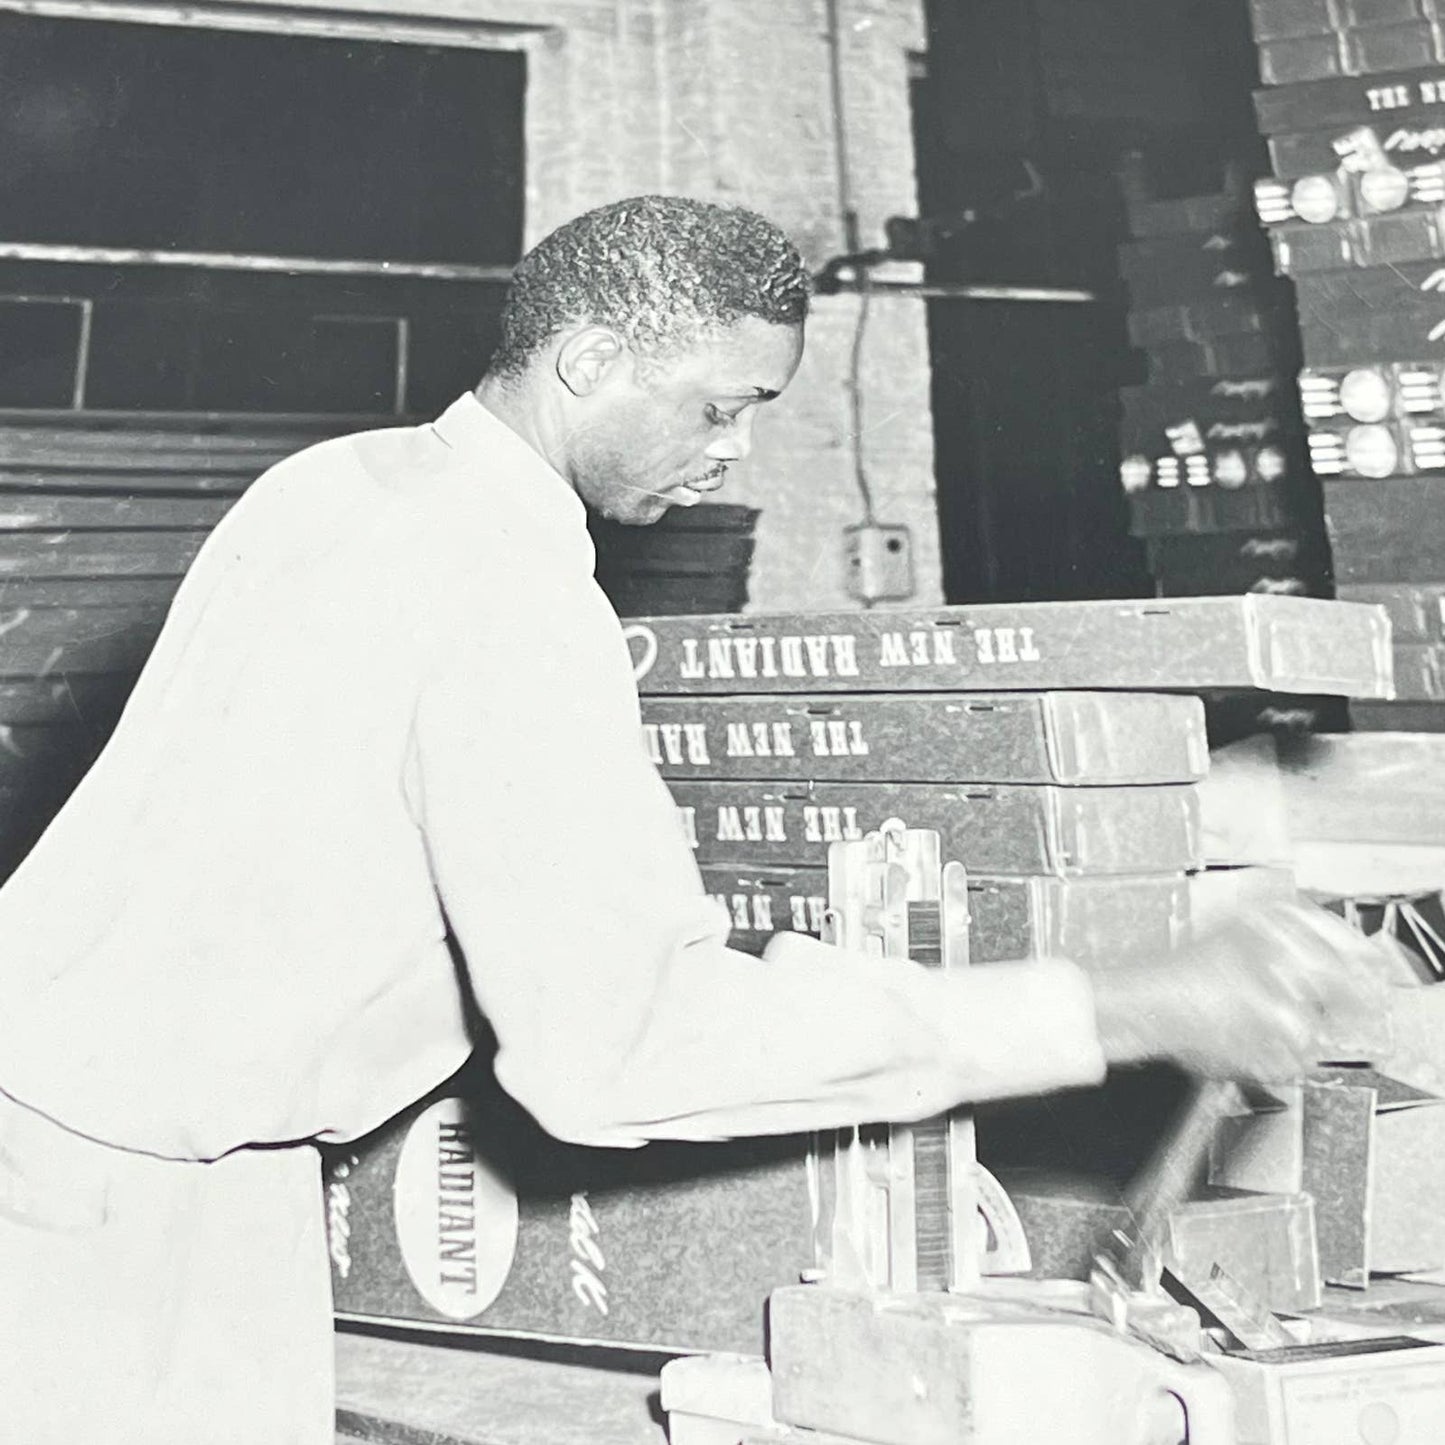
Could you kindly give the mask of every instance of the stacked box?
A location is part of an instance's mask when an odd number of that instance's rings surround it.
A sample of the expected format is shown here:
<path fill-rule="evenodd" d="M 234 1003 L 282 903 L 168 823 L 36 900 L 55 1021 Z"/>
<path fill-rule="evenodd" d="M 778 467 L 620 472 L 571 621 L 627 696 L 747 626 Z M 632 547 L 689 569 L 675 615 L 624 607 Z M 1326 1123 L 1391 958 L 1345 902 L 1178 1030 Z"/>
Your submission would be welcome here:
<path fill-rule="evenodd" d="M 1375 966 L 1389 990 L 1389 1051 L 1372 1068 L 1346 1067 L 1324 1071 L 1225 1123 L 1214 1142 L 1211 1176 L 1216 1184 L 1251 1190 L 1303 1190 L 1314 1199 L 1322 1275 L 1327 1284 L 1373 1291 L 1380 1276 L 1445 1269 L 1445 1230 L 1440 1229 L 1438 1201 L 1445 1186 L 1445 994 L 1440 885 L 1445 876 L 1445 837 L 1440 794 L 1445 737 L 1358 733 L 1251 742 L 1215 754 L 1203 796 L 1208 856 L 1271 858 L 1292 868 L 1301 887 L 1368 934 L 1392 937 L 1399 947 L 1381 954 Z"/>
<path fill-rule="evenodd" d="M 974 957 L 1059 951 L 1102 964 L 1146 919 L 1166 914 L 1139 906 L 1151 888 L 1164 903 L 1202 862 L 1193 786 L 1208 766 L 1198 701 L 1162 693 L 1249 689 L 1308 694 L 1387 690 L 1386 627 L 1381 613 L 1304 599 L 1258 595 L 1159 602 L 1039 603 L 864 614 L 641 620 L 630 628 L 649 746 L 679 805 L 686 837 L 751 946 L 764 934 L 756 915 L 779 927 L 814 926 L 821 918 L 820 886 L 829 843 L 862 836 L 892 816 L 941 833 L 944 856 L 964 863 L 975 885 Z M 1093 939 L 1026 927 L 1089 918 L 1113 921 Z M 1357 628 L 1353 656 L 1318 643 L 1345 621 Z M 1146 935 L 1152 948 L 1177 931 L 1177 920 Z M 1377 681 L 1360 688 L 1361 666 Z"/>
<path fill-rule="evenodd" d="M 642 618 L 628 625 L 649 748 L 676 797 L 707 886 L 728 911 L 734 947 L 758 954 L 777 932 L 821 930 L 829 842 L 857 837 L 893 817 L 943 834 L 943 856 L 970 865 L 970 954 L 979 967 L 1040 954 L 1068 955 L 1092 970 L 1170 950 L 1188 928 L 1202 854 L 1196 787 L 1208 764 L 1198 690 L 1387 694 L 1387 627 L 1379 610 L 1297 598 L 1257 596 L 1169 602 L 1121 601 L 770 617 Z M 368 1139 L 331 1152 L 326 1187 L 337 1311 L 346 1317 L 481 1334 L 517 1334 L 621 1346 L 761 1353 L 765 1297 L 815 1266 L 817 1185 L 802 1138 L 610 1151 L 571 1148 L 550 1139 L 499 1097 L 483 1058 L 472 1071 Z"/>
<path fill-rule="evenodd" d="M 1161 597 L 1257 592 L 1327 596 L 1327 558 L 1317 490 L 1311 482 L 1293 376 L 1298 367 L 1298 335 L 1289 286 L 1274 275 L 1268 243 L 1244 201 L 1228 191 L 1215 196 L 1172 201 L 1132 201 L 1128 210 L 1134 237 L 1119 248 L 1120 269 L 1128 291 L 1130 340 L 1148 356 L 1148 382 L 1121 393 L 1121 479 L 1129 501 L 1132 534 L 1144 540 L 1150 573 Z"/>
<path fill-rule="evenodd" d="M 1445 529 L 1436 500 L 1445 481 L 1445 391 L 1440 344 L 1445 332 L 1445 61 L 1440 0 L 1251 0 L 1263 88 L 1255 98 L 1274 174 L 1256 184 L 1256 209 L 1268 231 L 1277 269 L 1295 283 L 1303 367 L 1298 381 L 1311 468 L 1320 477 L 1338 595 L 1381 601 L 1404 626 L 1397 634 L 1397 699 L 1351 714 L 1356 727 L 1435 730 L 1445 725 L 1445 647 L 1429 616 L 1429 587 L 1445 581 Z"/>
<path fill-rule="evenodd" d="M 644 698 L 643 715 L 648 745 L 680 808 L 684 826 L 710 890 L 729 908 L 737 946 L 759 952 L 773 930 L 821 931 L 829 843 L 859 838 L 892 817 L 942 833 L 944 857 L 964 863 L 972 880 L 972 956 L 983 963 L 1056 952 L 1102 967 L 1130 951 L 1168 950 L 1187 917 L 1186 873 L 1200 865 L 1194 786 L 1208 764 L 1201 706 L 1194 698 L 1158 694 L 1086 692 L 813 694 L 802 692 Z"/>
<path fill-rule="evenodd" d="M 830 845 L 862 836 L 892 818 L 941 833 L 943 858 L 963 863 L 968 875 L 969 957 L 975 967 L 1042 955 L 1068 956 L 1092 971 L 1169 954 L 1189 927 L 1189 876 L 1200 864 L 1194 803 L 1208 759 L 1203 707 L 1197 698 L 1146 691 L 1071 690 L 1112 680 L 1090 657 L 1085 634 L 1094 618 L 1099 639 L 1119 632 L 1112 609 L 1024 607 L 886 616 L 711 619 L 701 628 L 663 619 L 639 624 L 632 633 L 647 744 L 677 803 L 707 888 L 727 909 L 734 947 L 760 953 L 779 931 L 823 932 Z M 1067 638 L 1079 649 L 1072 665 L 1058 644 Z"/>

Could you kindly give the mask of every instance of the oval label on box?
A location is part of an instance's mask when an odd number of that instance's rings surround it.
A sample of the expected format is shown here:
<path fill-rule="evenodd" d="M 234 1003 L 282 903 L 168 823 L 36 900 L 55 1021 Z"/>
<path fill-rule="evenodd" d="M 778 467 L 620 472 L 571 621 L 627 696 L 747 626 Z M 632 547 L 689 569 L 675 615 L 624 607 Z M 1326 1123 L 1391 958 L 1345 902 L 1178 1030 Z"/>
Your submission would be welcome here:
<path fill-rule="evenodd" d="M 631 653 L 635 680 L 640 682 L 651 672 L 659 653 L 659 644 L 656 634 L 643 624 L 629 624 L 624 626 L 623 631 Z"/>
<path fill-rule="evenodd" d="M 411 1126 L 398 1158 L 393 1189 L 396 1238 L 407 1273 L 425 1302 L 446 1318 L 465 1321 L 483 1313 L 499 1295 L 512 1268 L 517 1248 L 519 1213 L 514 1190 L 475 1152 L 466 1106 L 461 1099 L 448 1098 L 431 1105 Z"/>

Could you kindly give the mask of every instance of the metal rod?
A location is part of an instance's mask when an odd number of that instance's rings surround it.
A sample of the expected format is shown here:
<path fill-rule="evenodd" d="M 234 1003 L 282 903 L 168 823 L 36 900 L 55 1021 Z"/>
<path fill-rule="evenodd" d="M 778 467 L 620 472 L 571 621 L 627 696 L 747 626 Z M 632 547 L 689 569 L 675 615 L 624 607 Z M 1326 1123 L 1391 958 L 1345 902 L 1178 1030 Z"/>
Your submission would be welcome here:
<path fill-rule="evenodd" d="M 10 302 L 31 305 L 81 305 L 87 298 L 56 293 L 32 293 L 6 292 L 0 294 L 0 302 Z"/>
<path fill-rule="evenodd" d="M 66 245 L 48 243 L 0 242 L 0 260 L 93 265 L 148 266 L 286 274 L 363 275 L 385 278 L 510 283 L 514 272 L 511 266 L 485 266 L 460 263 L 359 260 L 253 254 Z M 1034 286 L 893 282 L 874 279 L 868 289 L 874 296 L 1040 303 L 1094 303 L 1099 297 L 1087 289 Z M 863 288 L 850 284 L 841 288 L 842 293 L 855 294 Z"/>
<path fill-rule="evenodd" d="M 872 295 L 880 297 L 912 297 L 925 299 L 1038 303 L 1090 304 L 1098 300 L 1097 293 L 1086 289 L 1000 285 L 996 286 L 960 284 L 890 282 L 874 280 L 867 289 Z M 847 284 L 834 294 L 859 294 L 864 287 Z"/>
<path fill-rule="evenodd" d="M 227 433 L 243 433 L 255 429 L 259 422 L 269 429 L 282 429 L 289 426 L 343 429 L 349 425 L 358 430 L 376 424 L 377 412 L 234 411 L 214 410 L 91 408 L 80 417 L 68 409 L 0 406 L 0 425 L 7 426 L 92 430 L 100 426 L 121 431 L 163 424 L 179 424 L 190 430 L 221 430 Z"/>
<path fill-rule="evenodd" d="M 75 377 L 72 399 L 72 410 L 83 411 L 85 403 L 92 344 L 94 302 L 88 298 L 81 303 L 81 324 L 76 356 Z"/>
<path fill-rule="evenodd" d="M 361 275 L 387 278 L 506 283 L 512 279 L 512 266 L 482 266 L 457 263 L 350 260 L 253 254 L 66 245 L 44 243 L 0 242 L 0 260 L 123 266 L 148 266 L 308 275 Z"/>
<path fill-rule="evenodd" d="M 830 65 L 830 89 L 834 123 L 834 155 L 837 192 L 844 232 L 845 250 L 851 254 L 860 250 L 859 221 L 853 186 L 843 65 L 843 31 L 839 0 L 827 0 L 827 37 Z"/>
<path fill-rule="evenodd" d="M 512 51 L 527 49 L 547 33 L 549 26 L 406 16 L 382 13 L 374 16 L 319 8 L 313 13 L 261 4 L 164 4 L 146 0 L 0 0 L 0 11 L 52 18 L 134 23 L 282 35 Z"/>
<path fill-rule="evenodd" d="M 394 404 L 393 409 L 396 416 L 406 415 L 407 396 L 409 377 L 409 357 L 411 326 L 410 317 L 397 317 L 396 322 L 396 358 Z"/>
<path fill-rule="evenodd" d="M 1002 286 L 954 286 L 939 284 L 922 287 L 928 295 L 941 299 L 954 299 L 1013 302 L 1085 304 L 1097 301 L 1097 294 L 1090 290 L 1075 288 Z"/>

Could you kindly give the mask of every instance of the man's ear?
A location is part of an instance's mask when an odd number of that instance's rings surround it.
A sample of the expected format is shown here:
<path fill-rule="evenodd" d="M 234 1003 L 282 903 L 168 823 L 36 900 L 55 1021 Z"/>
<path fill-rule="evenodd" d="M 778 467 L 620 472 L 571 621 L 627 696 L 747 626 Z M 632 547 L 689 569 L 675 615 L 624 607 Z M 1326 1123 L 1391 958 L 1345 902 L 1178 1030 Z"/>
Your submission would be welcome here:
<path fill-rule="evenodd" d="M 555 364 L 558 377 L 572 394 L 579 397 L 590 396 L 625 353 L 624 344 L 614 331 L 602 326 L 588 326 L 575 332 L 564 341 L 557 351 Z"/>

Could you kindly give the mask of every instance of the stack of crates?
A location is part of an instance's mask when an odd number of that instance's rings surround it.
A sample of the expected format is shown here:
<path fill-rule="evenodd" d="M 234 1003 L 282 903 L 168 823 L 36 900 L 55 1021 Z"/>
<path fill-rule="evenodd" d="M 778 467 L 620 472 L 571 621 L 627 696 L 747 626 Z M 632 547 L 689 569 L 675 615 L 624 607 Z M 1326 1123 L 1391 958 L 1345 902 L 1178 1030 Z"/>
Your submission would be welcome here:
<path fill-rule="evenodd" d="M 1394 620 L 1396 701 L 1352 708 L 1353 726 L 1392 730 L 1445 729 L 1445 521 L 1438 504 L 1445 481 L 1445 133 L 1445 9 L 1440 0 L 1250 0 L 1264 87 L 1255 100 L 1274 175 L 1256 183 L 1257 211 L 1269 234 L 1277 270 L 1295 282 L 1303 366 L 1298 380 L 1311 464 L 1322 485 L 1338 597 L 1384 604 Z"/>
<path fill-rule="evenodd" d="M 1173 200 L 1131 200 L 1128 213 L 1132 238 L 1119 249 L 1120 268 L 1128 292 L 1130 341 L 1145 354 L 1147 383 L 1122 391 L 1121 480 L 1128 496 L 1132 533 L 1144 540 L 1157 595 L 1166 597 L 1257 592 L 1328 596 L 1327 556 L 1316 488 L 1310 478 L 1293 378 L 1298 366 L 1298 334 L 1288 286 L 1273 274 L 1268 245 L 1249 209 L 1243 186 L 1216 194 Z"/>
<path fill-rule="evenodd" d="M 941 858 L 966 865 L 969 965 L 1008 967 L 1010 960 L 1063 955 L 1091 972 L 1166 958 L 1223 885 L 1256 887 L 1258 870 L 1206 870 L 1199 781 L 1209 766 L 1199 691 L 1384 696 L 1388 690 L 1386 627 L 1377 610 L 1289 596 L 988 605 L 903 611 L 639 618 L 627 624 L 646 737 L 710 892 L 725 906 L 733 947 L 757 954 L 779 933 L 819 934 L 827 907 L 829 846 L 858 840 L 892 819 L 940 834 Z M 432 1330 L 683 1351 L 763 1352 L 765 1297 L 817 1266 L 819 1192 L 810 1136 L 613 1150 L 578 1148 L 550 1139 L 498 1090 L 484 1049 L 469 1070 L 370 1137 L 328 1152 L 326 1200 L 336 1305 L 343 1318 Z M 918 1236 L 937 1240 L 954 1198 L 918 1195 Z"/>

